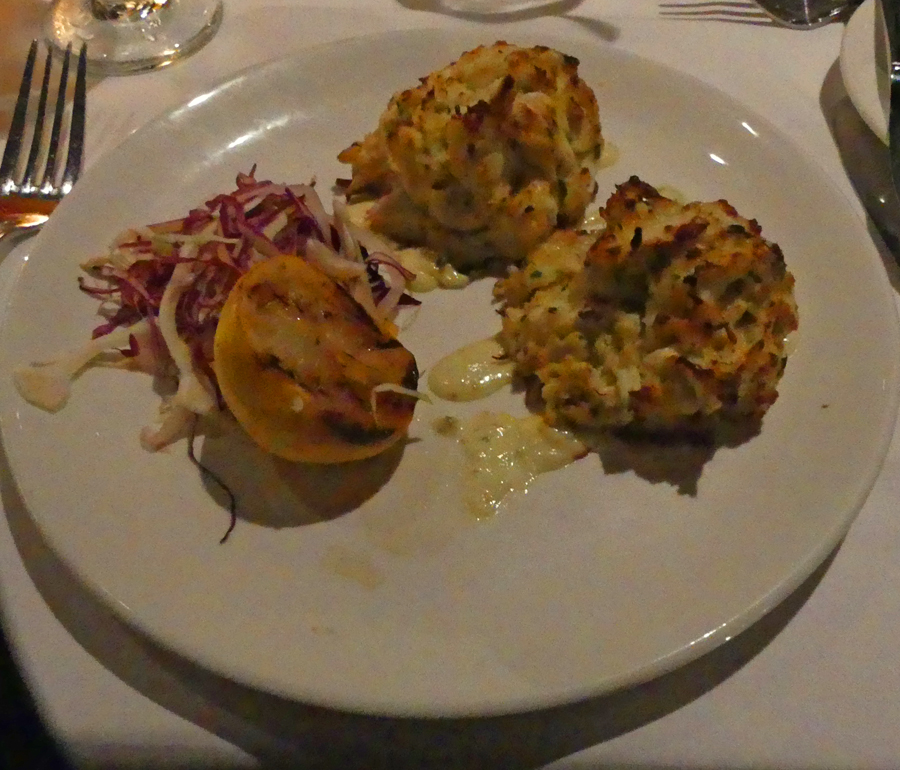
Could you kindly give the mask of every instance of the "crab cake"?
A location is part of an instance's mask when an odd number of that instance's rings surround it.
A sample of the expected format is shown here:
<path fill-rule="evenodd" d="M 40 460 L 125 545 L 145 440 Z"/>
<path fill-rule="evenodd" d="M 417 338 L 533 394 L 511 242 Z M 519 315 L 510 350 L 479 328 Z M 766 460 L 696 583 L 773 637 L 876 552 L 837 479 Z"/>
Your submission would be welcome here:
<path fill-rule="evenodd" d="M 538 388 L 549 423 L 588 428 L 633 427 L 647 432 L 697 434 L 723 425 L 759 420 L 777 398 L 777 387 L 786 363 L 785 337 L 799 325 L 793 292 L 794 280 L 777 245 L 763 238 L 758 223 L 741 217 L 726 201 L 682 205 L 660 195 L 654 188 L 635 177 L 617 188 L 600 213 L 608 225 L 599 236 L 561 230 L 529 256 L 527 263 L 494 287 L 503 315 L 501 345 L 516 364 L 518 374 L 531 379 Z"/>
<path fill-rule="evenodd" d="M 546 47 L 523 48 L 500 42 L 464 53 L 457 61 L 421 80 L 421 85 L 394 95 L 374 131 L 339 154 L 339 160 L 353 166 L 348 195 L 378 198 L 368 215 L 368 226 L 406 245 L 427 246 L 459 269 L 477 268 L 492 258 L 515 264 L 558 227 L 577 225 L 596 191 L 594 175 L 604 145 L 594 91 L 577 75 L 578 60 Z"/>

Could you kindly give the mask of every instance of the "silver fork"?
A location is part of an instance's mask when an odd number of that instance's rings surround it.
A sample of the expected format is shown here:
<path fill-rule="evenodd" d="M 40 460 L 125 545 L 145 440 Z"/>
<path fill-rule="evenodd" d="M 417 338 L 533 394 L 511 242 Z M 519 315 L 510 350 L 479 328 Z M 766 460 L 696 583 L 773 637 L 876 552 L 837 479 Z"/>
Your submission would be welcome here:
<path fill-rule="evenodd" d="M 696 2 L 664 2 L 660 4 L 661 15 L 680 18 L 703 19 L 765 25 L 774 24 L 795 29 L 813 29 L 832 22 L 846 20 L 862 0 L 759 0 L 755 2 L 703 1 Z"/>
<path fill-rule="evenodd" d="M 754 2 L 745 2 L 722 0 L 702 0 L 698 2 L 661 2 L 659 6 L 661 15 L 666 17 L 684 19 L 698 19 L 769 26 L 775 24 L 774 20 L 768 15 Z"/>
<path fill-rule="evenodd" d="M 23 148 L 28 138 L 27 116 L 38 45 L 35 39 L 30 47 L 4 153 L 0 165 L 0 240 L 9 236 L 36 232 L 44 223 L 58 203 L 71 189 L 81 172 L 84 144 L 86 88 L 86 47 L 82 47 L 78 60 L 68 131 L 64 131 L 71 53 L 71 48 L 65 52 L 61 65 L 52 125 L 49 136 L 45 138 L 45 116 L 51 87 L 52 53 L 48 50 L 38 100 L 30 135 L 30 148 L 25 159 Z M 68 147 L 64 169 L 60 170 L 63 149 L 67 142 Z"/>

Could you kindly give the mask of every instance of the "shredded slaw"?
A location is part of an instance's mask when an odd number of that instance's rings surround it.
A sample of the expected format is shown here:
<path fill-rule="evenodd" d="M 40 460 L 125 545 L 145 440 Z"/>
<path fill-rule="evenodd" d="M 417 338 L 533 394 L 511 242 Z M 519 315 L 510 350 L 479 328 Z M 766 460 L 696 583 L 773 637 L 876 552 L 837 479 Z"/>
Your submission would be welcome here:
<path fill-rule="evenodd" d="M 173 376 L 178 388 L 161 403 L 158 425 L 142 429 L 141 444 L 153 452 L 188 434 L 195 416 L 223 408 L 212 366 L 213 339 L 221 310 L 235 282 L 256 263 L 278 255 L 293 254 L 305 258 L 343 286 L 382 328 L 396 330 L 392 322 L 402 306 L 420 304 L 406 293 L 406 284 L 414 275 L 400 265 L 385 242 L 350 222 L 344 202 L 335 198 L 332 215 L 327 214 L 314 184 L 285 185 L 255 179 L 255 165 L 249 173 L 239 173 L 234 191 L 215 196 L 183 218 L 125 230 L 114 241 L 108 252 L 81 265 L 87 274 L 79 278 L 80 289 L 100 302 L 101 323 L 94 328 L 91 342 L 54 359 L 15 370 L 15 386 L 27 401 L 50 412 L 62 408 L 70 397 L 71 383 L 80 371 L 112 352 L 116 363 L 129 362 L 156 375 Z"/>

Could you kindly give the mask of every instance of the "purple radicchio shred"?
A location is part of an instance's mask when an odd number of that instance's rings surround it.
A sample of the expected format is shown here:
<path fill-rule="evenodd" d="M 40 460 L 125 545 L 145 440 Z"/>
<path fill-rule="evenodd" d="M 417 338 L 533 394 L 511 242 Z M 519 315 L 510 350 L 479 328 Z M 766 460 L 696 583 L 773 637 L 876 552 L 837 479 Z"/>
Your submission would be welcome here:
<path fill-rule="evenodd" d="M 228 500 L 229 524 L 219 542 L 224 545 L 237 525 L 237 501 L 233 490 L 212 470 L 198 459 L 195 452 L 194 445 L 196 439 L 197 425 L 199 421 L 199 416 L 195 415 L 192 422 L 187 444 L 189 459 L 200 471 L 203 476 L 211 481 L 224 492 Z"/>
<path fill-rule="evenodd" d="M 138 233 L 117 247 L 131 255 L 132 263 L 124 269 L 105 264 L 94 269 L 90 277 L 79 279 L 80 289 L 109 306 L 118 306 L 93 332 L 98 336 L 143 318 L 155 321 L 166 289 L 176 265 L 185 262 L 202 263 L 202 268 L 195 271 L 194 284 L 183 296 L 176 311 L 177 328 L 187 336 L 205 333 L 210 326 L 214 329 L 224 302 L 237 279 L 262 257 L 258 249 L 263 246 L 269 253 L 302 253 L 309 238 L 319 240 L 339 252 L 342 244 L 338 229 L 331 225 L 326 237 L 305 199 L 286 186 L 255 180 L 255 166 L 249 174 L 238 174 L 234 192 L 213 196 L 204 206 L 192 209 L 184 219 L 150 225 L 150 230 L 161 234 L 195 236 L 215 221 L 217 213 L 221 237 L 235 240 L 232 244 L 214 240 L 204 244 L 187 256 L 183 255 L 183 246 L 174 242 L 166 252 L 160 252 L 147 236 Z M 387 263 L 407 279 L 413 275 L 385 255 L 369 254 L 362 249 L 374 298 L 378 302 L 388 294 L 388 287 L 378 266 Z M 283 214 L 287 223 L 270 238 L 264 235 L 265 228 Z M 408 306 L 420 304 L 405 293 L 397 304 Z M 244 207 L 255 201 L 249 212 Z"/>

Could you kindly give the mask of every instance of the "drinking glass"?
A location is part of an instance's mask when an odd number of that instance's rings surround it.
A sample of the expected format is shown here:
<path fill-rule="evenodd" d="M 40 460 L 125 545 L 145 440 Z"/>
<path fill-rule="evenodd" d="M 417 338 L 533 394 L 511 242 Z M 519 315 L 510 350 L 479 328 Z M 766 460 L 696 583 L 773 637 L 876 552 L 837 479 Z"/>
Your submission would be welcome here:
<path fill-rule="evenodd" d="M 83 42 L 87 44 L 89 71 L 101 75 L 121 75 L 157 69 L 194 52 L 211 39 L 220 25 L 222 17 L 222 0 L 54 0 L 44 26 L 44 33 L 48 43 L 64 51 L 70 44 L 77 50 Z"/>

